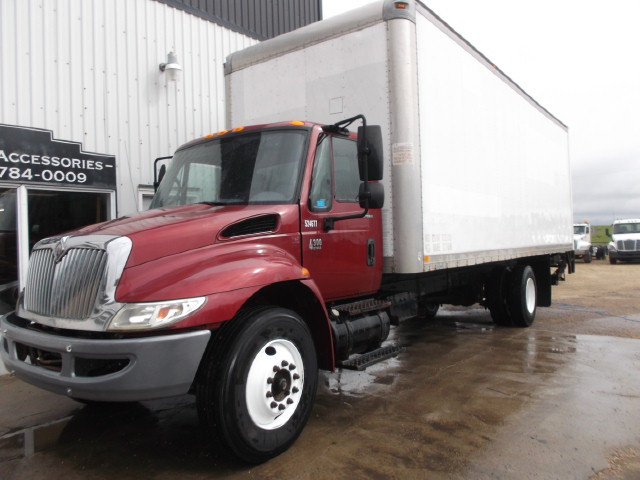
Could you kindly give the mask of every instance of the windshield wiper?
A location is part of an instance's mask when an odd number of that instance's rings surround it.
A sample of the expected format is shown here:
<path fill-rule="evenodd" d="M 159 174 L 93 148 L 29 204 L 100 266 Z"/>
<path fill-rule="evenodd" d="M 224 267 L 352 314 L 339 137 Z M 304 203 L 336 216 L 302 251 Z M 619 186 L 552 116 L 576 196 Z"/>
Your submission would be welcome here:
<path fill-rule="evenodd" d="M 218 201 L 205 201 L 197 202 L 197 204 L 203 204 L 211 206 L 224 206 L 233 205 L 246 204 L 246 202 L 242 200 L 238 199 L 232 199 L 234 200 Z"/>

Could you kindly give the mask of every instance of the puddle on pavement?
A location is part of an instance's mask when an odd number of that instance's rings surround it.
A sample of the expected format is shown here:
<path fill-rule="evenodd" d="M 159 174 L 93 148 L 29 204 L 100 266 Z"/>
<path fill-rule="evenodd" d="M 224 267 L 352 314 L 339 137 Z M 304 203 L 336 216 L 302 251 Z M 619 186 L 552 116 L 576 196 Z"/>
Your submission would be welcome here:
<path fill-rule="evenodd" d="M 394 330 L 388 341 L 408 348 L 398 356 L 376 364 L 363 371 L 341 370 L 321 374 L 318 398 L 310 424 L 291 451 L 261 468 L 277 473 L 263 478 L 282 478 L 292 456 L 304 455 L 326 467 L 323 451 L 338 465 L 336 474 L 345 473 L 340 466 L 357 461 L 360 468 L 374 460 L 359 453 L 364 449 L 379 453 L 381 465 L 403 459 L 405 467 L 441 471 L 454 471 L 462 468 L 472 453 L 492 442 L 508 417 L 523 406 L 549 399 L 553 401 L 567 394 L 567 381 L 573 381 L 576 372 L 590 375 L 602 353 L 612 351 L 611 339 L 582 339 L 575 336 L 552 334 L 546 331 L 494 328 L 485 310 L 477 309 L 468 312 L 446 311 L 434 321 L 409 320 Z M 200 431 L 193 396 L 184 398 L 117 406 L 83 407 L 70 416 L 0 437 L 0 462 L 28 457 L 45 450 L 69 471 L 87 470 L 108 477 L 134 478 L 168 470 L 198 476 L 215 468 L 226 475 L 246 471 L 210 449 L 204 434 Z"/>

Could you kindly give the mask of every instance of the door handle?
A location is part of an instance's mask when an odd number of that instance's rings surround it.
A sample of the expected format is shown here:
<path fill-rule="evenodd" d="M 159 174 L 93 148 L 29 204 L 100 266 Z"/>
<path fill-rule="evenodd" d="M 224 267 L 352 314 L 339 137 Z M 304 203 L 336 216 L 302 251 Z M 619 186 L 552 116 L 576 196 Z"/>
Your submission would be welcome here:
<path fill-rule="evenodd" d="M 367 248 L 367 265 L 370 266 L 374 266 L 375 264 L 375 240 L 373 239 L 368 239 Z"/>

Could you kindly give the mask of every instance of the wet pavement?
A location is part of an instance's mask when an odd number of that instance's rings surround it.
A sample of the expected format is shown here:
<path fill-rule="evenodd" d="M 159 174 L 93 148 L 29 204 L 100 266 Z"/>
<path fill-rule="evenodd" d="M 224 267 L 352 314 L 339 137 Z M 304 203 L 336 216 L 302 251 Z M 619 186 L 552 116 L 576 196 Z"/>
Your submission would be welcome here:
<path fill-rule="evenodd" d="M 596 262 L 578 266 L 579 271 L 554 291 L 554 307 L 539 310 L 535 325 L 528 329 L 494 328 L 487 311 L 480 308 L 452 308 L 440 313 L 435 321 L 407 321 L 394 330 L 393 341 L 408 347 L 402 355 L 359 372 L 345 371 L 323 374 L 312 418 L 293 448 L 261 466 L 246 466 L 215 451 L 200 429 L 192 396 L 152 402 L 89 406 L 33 388 L 10 376 L 0 377 L 0 479 L 150 478 L 317 479 L 640 479 L 640 295 L 640 265 L 612 265 Z"/>

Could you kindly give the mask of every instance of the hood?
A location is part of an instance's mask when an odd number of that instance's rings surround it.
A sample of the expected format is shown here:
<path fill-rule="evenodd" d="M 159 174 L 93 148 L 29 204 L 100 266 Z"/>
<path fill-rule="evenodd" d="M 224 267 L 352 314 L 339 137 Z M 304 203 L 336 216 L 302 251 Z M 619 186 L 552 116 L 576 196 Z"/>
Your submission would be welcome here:
<path fill-rule="evenodd" d="M 200 204 L 181 207 L 156 209 L 83 228 L 74 232 L 75 235 L 106 235 L 125 236 L 131 239 L 133 245 L 126 267 L 131 267 L 163 257 L 211 245 L 217 242 L 225 242 L 237 237 L 244 238 L 248 235 L 271 233 L 279 229 L 281 224 L 280 217 L 290 209 L 291 205 L 279 206 L 267 205 L 245 206 L 211 206 Z"/>

